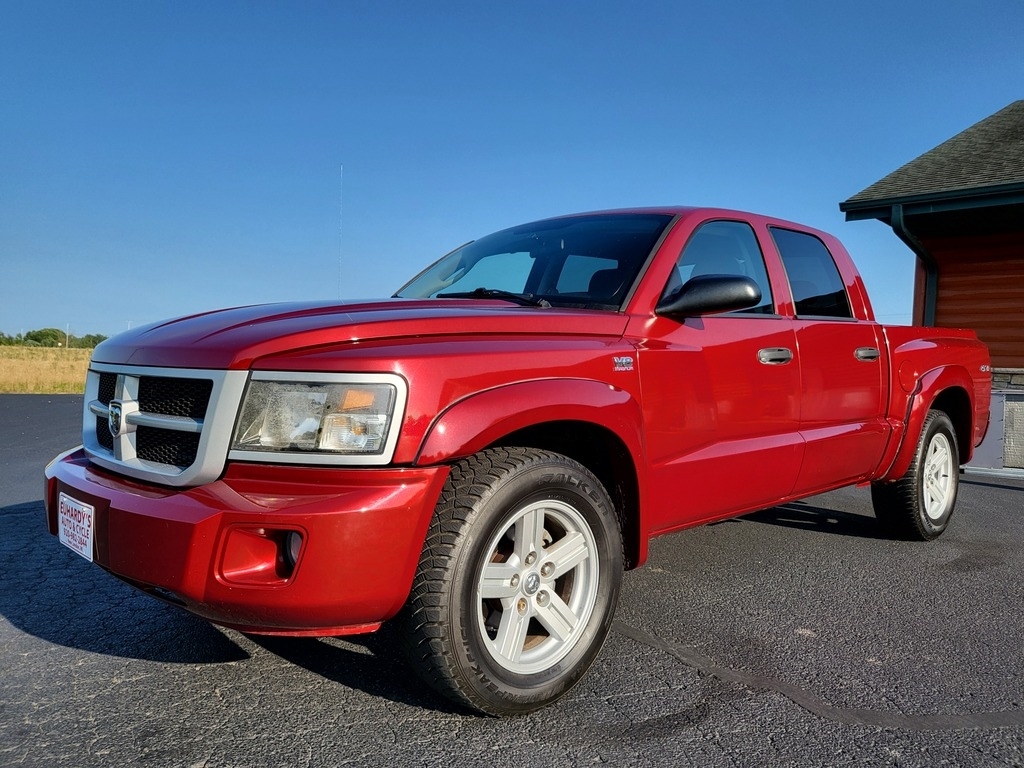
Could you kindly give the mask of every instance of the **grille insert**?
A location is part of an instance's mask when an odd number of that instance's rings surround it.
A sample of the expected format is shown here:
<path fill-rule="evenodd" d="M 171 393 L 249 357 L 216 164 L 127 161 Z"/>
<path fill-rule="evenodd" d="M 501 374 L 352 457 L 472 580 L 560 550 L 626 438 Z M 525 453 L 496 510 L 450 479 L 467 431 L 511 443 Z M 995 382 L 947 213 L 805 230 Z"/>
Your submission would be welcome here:
<path fill-rule="evenodd" d="M 103 373 L 100 377 L 97 399 L 101 402 L 106 405 L 110 403 L 110 401 L 114 399 L 116 391 L 116 374 L 108 373 Z"/>
<path fill-rule="evenodd" d="M 118 373 L 102 372 L 99 376 L 96 399 L 104 410 L 95 414 L 95 442 L 116 458 L 115 438 L 110 433 L 106 409 L 113 400 L 136 400 L 140 413 L 148 416 L 186 418 L 201 422 L 206 419 L 214 384 L 211 379 L 150 375 L 122 375 L 120 383 Z M 181 431 L 171 424 L 166 427 L 140 424 L 130 436 L 137 459 L 184 469 L 197 462 L 201 433 Z"/>
<path fill-rule="evenodd" d="M 138 428 L 136 448 L 140 459 L 185 468 L 195 461 L 199 447 L 200 435 L 195 433 L 188 433 L 142 426 Z"/>
<path fill-rule="evenodd" d="M 213 381 L 198 379 L 177 379 L 166 377 L 142 377 L 139 382 L 139 392 L 138 397 L 140 408 L 144 412 L 200 419 L 204 418 L 212 389 Z"/>
<path fill-rule="evenodd" d="M 101 446 L 112 452 L 114 448 L 113 438 L 108 427 L 108 421 L 101 417 L 97 416 L 95 428 L 97 440 Z"/>

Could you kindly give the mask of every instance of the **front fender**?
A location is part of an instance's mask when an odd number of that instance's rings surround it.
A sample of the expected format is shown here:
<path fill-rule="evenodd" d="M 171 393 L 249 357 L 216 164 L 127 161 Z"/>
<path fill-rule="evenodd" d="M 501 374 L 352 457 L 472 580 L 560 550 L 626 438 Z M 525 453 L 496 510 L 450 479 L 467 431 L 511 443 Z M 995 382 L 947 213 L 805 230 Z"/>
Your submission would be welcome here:
<path fill-rule="evenodd" d="M 578 421 L 601 426 L 615 434 L 638 460 L 638 470 L 644 463 L 638 459 L 643 456 L 642 417 L 640 405 L 629 392 L 599 381 L 576 379 L 543 379 L 510 384 L 472 395 L 454 403 L 436 417 L 422 441 L 415 463 L 419 465 L 436 464 L 471 455 L 493 444 L 506 435 L 528 427 L 551 422 Z"/>
<path fill-rule="evenodd" d="M 960 458 L 963 463 L 969 460 L 973 447 L 975 405 L 974 400 L 974 383 L 968 371 L 961 366 L 946 366 L 930 370 L 921 376 L 907 402 L 907 414 L 902 439 L 888 468 L 880 479 L 884 481 L 894 481 L 904 476 L 912 463 L 924 422 L 928 412 L 942 394 L 960 389 L 969 402 L 966 416 L 970 421 L 966 430 L 957 429 L 960 440 Z M 957 424 L 958 414 L 950 413 L 951 419 Z M 965 433 L 968 439 L 961 439 Z"/>

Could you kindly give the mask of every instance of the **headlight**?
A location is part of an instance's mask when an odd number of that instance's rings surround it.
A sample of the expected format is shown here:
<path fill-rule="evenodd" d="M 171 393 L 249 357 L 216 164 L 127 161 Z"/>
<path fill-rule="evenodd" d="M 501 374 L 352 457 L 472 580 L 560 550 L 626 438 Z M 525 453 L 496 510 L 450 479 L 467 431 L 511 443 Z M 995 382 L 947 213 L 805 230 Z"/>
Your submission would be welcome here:
<path fill-rule="evenodd" d="M 254 372 L 244 395 L 229 458 L 266 461 L 270 452 L 276 461 L 322 464 L 387 464 L 392 457 L 405 404 L 407 389 L 404 379 L 393 374 L 330 374 Z"/>

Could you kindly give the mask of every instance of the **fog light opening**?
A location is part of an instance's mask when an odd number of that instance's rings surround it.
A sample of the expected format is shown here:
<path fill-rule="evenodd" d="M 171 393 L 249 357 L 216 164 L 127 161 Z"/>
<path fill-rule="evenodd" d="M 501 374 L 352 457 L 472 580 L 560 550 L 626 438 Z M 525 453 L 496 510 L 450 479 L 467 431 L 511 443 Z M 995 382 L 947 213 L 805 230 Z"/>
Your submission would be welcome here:
<path fill-rule="evenodd" d="M 294 531 L 290 531 L 285 535 L 284 546 L 284 557 L 289 569 L 293 569 L 298 561 L 302 546 L 303 538 L 300 532 Z"/>
<path fill-rule="evenodd" d="M 231 526 L 226 535 L 220 556 L 219 575 L 225 582 L 256 587 L 284 587 L 292 577 L 303 547 L 303 532 L 293 530 L 243 525 Z"/>

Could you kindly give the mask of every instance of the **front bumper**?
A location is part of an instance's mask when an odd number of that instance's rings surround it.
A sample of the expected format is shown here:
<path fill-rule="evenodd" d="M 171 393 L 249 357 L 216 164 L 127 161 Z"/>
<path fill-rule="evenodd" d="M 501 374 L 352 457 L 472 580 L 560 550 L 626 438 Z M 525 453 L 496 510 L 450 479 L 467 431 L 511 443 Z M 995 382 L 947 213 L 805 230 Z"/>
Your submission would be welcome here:
<path fill-rule="evenodd" d="M 223 626 L 254 633 L 322 636 L 371 631 L 398 612 L 407 598 L 431 516 L 448 472 L 447 467 L 396 469 L 325 469 L 233 463 L 219 481 L 191 489 L 174 489 L 134 482 L 93 466 L 80 448 L 56 458 L 45 470 L 48 530 L 56 535 L 58 500 L 61 492 L 95 509 L 94 562 L 132 585 Z M 294 560 L 289 554 L 290 534 L 301 535 L 301 545 Z"/>

